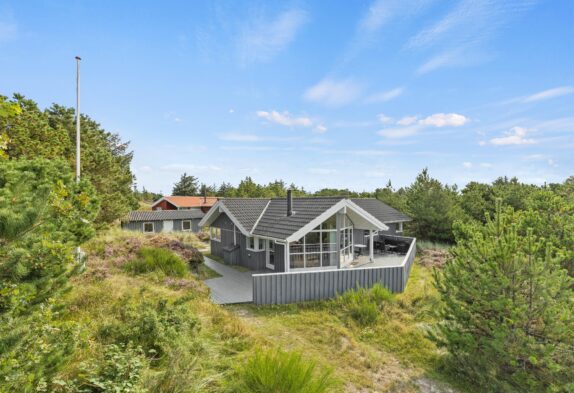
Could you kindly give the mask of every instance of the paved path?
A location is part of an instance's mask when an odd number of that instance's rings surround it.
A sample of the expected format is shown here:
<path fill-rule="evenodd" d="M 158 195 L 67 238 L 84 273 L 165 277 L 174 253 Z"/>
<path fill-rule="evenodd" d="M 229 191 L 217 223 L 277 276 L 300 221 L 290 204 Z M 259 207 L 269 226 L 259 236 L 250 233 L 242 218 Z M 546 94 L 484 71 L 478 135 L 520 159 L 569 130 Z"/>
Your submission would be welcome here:
<path fill-rule="evenodd" d="M 205 280 L 206 285 L 211 289 L 210 294 L 212 301 L 217 304 L 249 303 L 253 301 L 252 274 L 257 273 L 253 271 L 248 271 L 242 272 L 230 266 L 217 262 L 205 257 L 204 264 L 221 275 L 220 277 Z"/>

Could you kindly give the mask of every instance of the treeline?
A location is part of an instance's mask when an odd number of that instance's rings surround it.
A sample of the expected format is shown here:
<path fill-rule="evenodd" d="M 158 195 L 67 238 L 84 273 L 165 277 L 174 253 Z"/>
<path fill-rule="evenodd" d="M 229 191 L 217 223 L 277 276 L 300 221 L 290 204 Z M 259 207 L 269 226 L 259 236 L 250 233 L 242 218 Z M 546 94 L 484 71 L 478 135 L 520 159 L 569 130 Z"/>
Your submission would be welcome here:
<path fill-rule="evenodd" d="M 571 210 L 574 197 L 574 175 L 561 184 L 551 184 L 540 186 L 522 183 L 515 178 L 500 177 L 490 184 L 470 182 L 461 190 L 455 185 L 444 184 L 431 176 L 427 169 L 423 169 L 411 185 L 395 189 L 389 181 L 384 187 L 369 191 L 358 192 L 347 189 L 324 188 L 315 192 L 308 192 L 304 188 L 278 180 L 265 184 L 257 184 L 249 175 L 236 186 L 226 182 L 218 186 L 200 183 L 197 177 L 184 173 L 173 188 L 172 195 L 202 195 L 222 197 L 240 197 L 261 198 L 284 197 L 288 189 L 294 190 L 294 196 L 342 196 L 366 198 L 376 198 L 409 215 L 414 221 L 407 226 L 408 233 L 423 239 L 437 242 L 454 243 L 453 223 L 457 221 L 470 222 L 468 221 L 486 222 L 486 215 L 494 213 L 496 201 L 500 199 L 503 205 L 518 211 L 547 209 L 544 203 L 548 202 L 556 214 Z M 143 190 L 140 194 L 154 200 L 162 196 Z"/>
<path fill-rule="evenodd" d="M 12 100 L 0 95 L 1 112 L 0 117 L 0 154 L 3 159 L 12 160 L 42 159 L 49 160 L 60 160 L 66 163 L 72 172 L 75 170 L 75 109 L 55 104 L 42 111 L 35 102 L 19 94 L 14 94 Z M 81 114 L 81 175 L 92 184 L 101 207 L 95 221 L 98 226 L 111 223 L 125 215 L 128 211 L 137 207 L 137 201 L 132 189 L 134 178 L 130 166 L 133 154 L 129 149 L 129 143 L 122 141 L 119 135 L 108 132 L 89 116 Z"/>

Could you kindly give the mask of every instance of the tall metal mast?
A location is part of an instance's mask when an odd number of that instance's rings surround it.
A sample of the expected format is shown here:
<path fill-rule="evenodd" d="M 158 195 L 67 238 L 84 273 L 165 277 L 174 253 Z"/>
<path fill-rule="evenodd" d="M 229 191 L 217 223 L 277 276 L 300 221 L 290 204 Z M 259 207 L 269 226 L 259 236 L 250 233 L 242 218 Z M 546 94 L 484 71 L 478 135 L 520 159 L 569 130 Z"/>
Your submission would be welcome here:
<path fill-rule="evenodd" d="M 80 165 L 80 151 L 81 153 L 80 146 L 80 64 L 81 58 L 78 56 L 75 57 L 77 64 L 76 92 L 76 182 L 78 182 L 79 184 L 81 172 Z"/>

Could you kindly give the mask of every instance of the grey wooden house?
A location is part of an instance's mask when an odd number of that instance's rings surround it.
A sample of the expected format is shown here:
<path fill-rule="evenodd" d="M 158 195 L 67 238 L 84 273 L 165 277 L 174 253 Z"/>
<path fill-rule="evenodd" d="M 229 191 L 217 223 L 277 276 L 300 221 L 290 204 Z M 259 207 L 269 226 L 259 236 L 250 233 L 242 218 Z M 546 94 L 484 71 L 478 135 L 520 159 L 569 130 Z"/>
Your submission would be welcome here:
<path fill-rule="evenodd" d="M 181 231 L 184 232 L 198 232 L 200 228 L 199 224 L 201 220 L 205 215 L 200 209 L 194 209 L 190 210 L 165 210 L 143 211 L 131 211 L 128 215 L 122 222 L 122 229 L 131 230 L 146 233 L 153 233 Z"/>
<path fill-rule="evenodd" d="M 287 285 L 286 281 L 294 274 L 305 273 L 326 273 L 316 277 L 323 284 L 311 284 L 323 286 L 332 284 L 323 281 L 329 272 L 358 270 L 364 268 L 404 267 L 401 276 L 396 277 L 397 284 L 390 289 L 403 290 L 414 255 L 415 239 L 401 236 L 404 222 L 411 221 L 409 217 L 376 199 L 365 199 L 337 197 L 292 198 L 289 191 L 287 198 L 258 199 L 242 198 L 223 199 L 216 203 L 198 225 L 210 227 L 211 253 L 222 258 L 227 264 L 244 266 L 259 274 L 254 275 L 253 297 L 256 303 L 290 302 L 292 294 L 283 293 L 287 297 L 281 301 L 257 298 L 258 280 L 271 280 L 262 284 L 270 288 L 264 296 L 277 296 L 277 291 L 271 287 Z M 346 286 L 334 288 L 323 295 L 315 294 L 302 300 L 308 300 L 328 297 Z M 373 270 L 366 279 L 370 285 L 377 281 Z"/>

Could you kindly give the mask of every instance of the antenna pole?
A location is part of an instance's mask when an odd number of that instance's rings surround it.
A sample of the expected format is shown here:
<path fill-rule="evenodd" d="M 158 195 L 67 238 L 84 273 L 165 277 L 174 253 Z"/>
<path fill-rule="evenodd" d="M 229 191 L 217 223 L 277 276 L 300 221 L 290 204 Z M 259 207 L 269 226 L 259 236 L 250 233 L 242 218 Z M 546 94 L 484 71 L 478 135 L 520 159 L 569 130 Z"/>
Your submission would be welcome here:
<path fill-rule="evenodd" d="M 76 182 L 78 182 L 79 184 L 81 172 L 80 165 L 80 152 L 81 154 L 80 147 L 80 64 L 81 58 L 78 56 L 76 56 L 77 69 L 76 88 Z"/>

